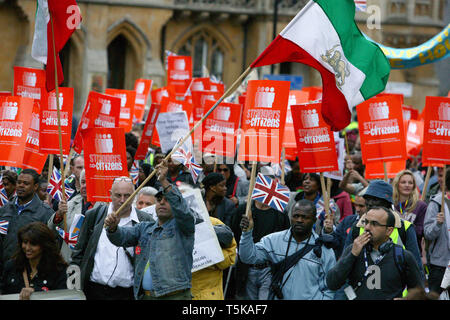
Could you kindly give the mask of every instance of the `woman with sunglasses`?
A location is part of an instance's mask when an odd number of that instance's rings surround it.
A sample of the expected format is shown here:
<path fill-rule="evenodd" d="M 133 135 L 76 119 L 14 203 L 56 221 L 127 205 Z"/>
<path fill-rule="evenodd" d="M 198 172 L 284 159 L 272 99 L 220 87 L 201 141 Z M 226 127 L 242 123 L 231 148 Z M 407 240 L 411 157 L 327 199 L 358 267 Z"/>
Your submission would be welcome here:
<path fill-rule="evenodd" d="M 10 294 L 19 293 L 19 300 L 29 300 L 32 293 L 38 291 L 44 291 L 60 289 L 67 289 L 66 281 L 67 279 L 66 271 L 67 265 L 62 256 L 60 255 L 54 233 L 42 222 L 33 222 L 21 228 L 18 232 L 18 247 L 14 256 L 5 264 L 2 276 L 0 282 L 0 294 Z"/>
<path fill-rule="evenodd" d="M 419 194 L 413 173 L 409 170 L 403 170 L 397 174 L 393 181 L 393 199 L 396 211 L 400 213 L 401 218 L 412 223 L 416 232 L 419 249 L 421 251 L 421 244 L 424 234 L 424 220 L 427 208 L 427 204 L 419 198 Z"/>
<path fill-rule="evenodd" d="M 217 166 L 217 172 L 222 174 L 225 177 L 227 190 L 226 197 L 233 201 L 236 207 L 241 204 L 245 203 L 247 197 L 249 184 L 249 180 L 244 180 L 235 175 L 233 164 L 221 164 Z"/>

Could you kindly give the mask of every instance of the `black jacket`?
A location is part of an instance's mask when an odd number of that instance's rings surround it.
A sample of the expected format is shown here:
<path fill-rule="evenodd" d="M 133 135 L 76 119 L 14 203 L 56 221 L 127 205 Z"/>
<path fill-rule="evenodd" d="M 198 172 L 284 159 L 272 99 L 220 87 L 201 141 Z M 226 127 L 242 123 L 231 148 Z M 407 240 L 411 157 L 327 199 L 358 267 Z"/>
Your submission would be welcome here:
<path fill-rule="evenodd" d="M 16 204 L 17 197 L 14 198 L 0 209 L 0 220 L 4 220 L 8 221 L 8 229 L 6 235 L 0 233 L 0 274 L 2 270 L 2 264 L 9 260 L 15 252 L 18 243 L 17 234 L 19 229 L 32 222 L 39 221 L 46 224 L 54 212 L 47 204 L 42 202 L 36 194 L 35 194 L 30 204 L 22 211 L 19 216 Z"/>
<path fill-rule="evenodd" d="M 29 280 L 30 287 L 34 288 L 35 291 L 67 289 L 67 283 L 66 266 L 62 265 L 57 267 L 57 271 L 46 274 L 37 274 L 33 279 Z M 25 285 L 22 273 L 16 270 L 15 261 L 11 259 L 5 264 L 3 273 L 0 279 L 0 294 L 15 294 L 20 292 Z"/>

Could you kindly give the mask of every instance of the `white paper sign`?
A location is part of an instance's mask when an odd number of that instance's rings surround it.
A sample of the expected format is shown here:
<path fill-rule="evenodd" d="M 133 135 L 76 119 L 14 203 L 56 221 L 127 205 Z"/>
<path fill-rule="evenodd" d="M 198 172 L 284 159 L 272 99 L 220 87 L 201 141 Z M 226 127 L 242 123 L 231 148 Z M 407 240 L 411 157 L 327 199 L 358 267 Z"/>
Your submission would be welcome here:
<path fill-rule="evenodd" d="M 190 129 L 188 119 L 185 111 L 180 112 L 172 112 L 160 113 L 156 122 L 156 130 L 157 130 L 161 146 L 161 149 L 164 154 L 175 146 L 178 140 L 185 137 L 189 133 Z M 185 142 L 188 146 L 192 145 L 191 136 Z"/>
<path fill-rule="evenodd" d="M 183 184 L 178 187 L 184 198 L 187 202 L 189 206 L 200 219 L 202 222 L 196 224 L 195 229 L 195 238 L 193 254 L 193 264 L 192 273 L 225 260 L 223 254 L 208 213 L 207 209 L 203 200 L 200 189 L 196 188 L 195 189 L 185 184 Z"/>
<path fill-rule="evenodd" d="M 342 181 L 344 176 L 343 172 L 344 168 L 345 150 L 345 139 L 339 137 L 339 133 L 338 132 L 334 132 L 334 137 L 337 156 L 339 170 L 337 171 L 329 172 L 325 172 L 324 175 L 325 177 L 333 179 Z"/>

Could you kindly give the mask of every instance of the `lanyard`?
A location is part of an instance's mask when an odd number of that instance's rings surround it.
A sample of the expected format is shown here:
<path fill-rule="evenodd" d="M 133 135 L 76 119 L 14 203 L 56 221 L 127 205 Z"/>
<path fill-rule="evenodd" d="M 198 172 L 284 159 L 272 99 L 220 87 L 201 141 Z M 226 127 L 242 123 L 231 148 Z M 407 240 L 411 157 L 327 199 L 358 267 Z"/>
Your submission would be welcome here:
<path fill-rule="evenodd" d="M 399 203 L 399 207 L 401 215 L 402 217 L 403 215 L 403 210 L 401 200 Z M 406 199 L 405 206 L 405 210 L 407 207 L 409 198 L 407 201 Z"/>

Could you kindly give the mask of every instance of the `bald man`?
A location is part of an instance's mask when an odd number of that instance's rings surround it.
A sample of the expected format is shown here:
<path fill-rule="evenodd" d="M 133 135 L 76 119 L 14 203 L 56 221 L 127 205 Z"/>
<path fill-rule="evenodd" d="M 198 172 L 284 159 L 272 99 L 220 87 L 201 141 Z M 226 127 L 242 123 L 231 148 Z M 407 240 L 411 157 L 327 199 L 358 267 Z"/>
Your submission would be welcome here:
<path fill-rule="evenodd" d="M 87 300 L 133 300 L 134 258 L 136 248 L 117 247 L 109 241 L 104 227 L 104 221 L 107 215 L 115 213 L 131 196 L 134 190 L 134 186 L 130 177 L 120 177 L 115 179 L 110 192 L 111 203 L 100 206 L 86 212 L 86 219 L 81 230 L 79 239 L 72 255 L 72 263 L 81 267 L 81 285 Z M 150 215 L 133 207 L 131 199 L 128 205 L 123 208 L 116 217 L 120 220 L 119 226 L 130 227 L 142 221 L 154 221 Z"/>

